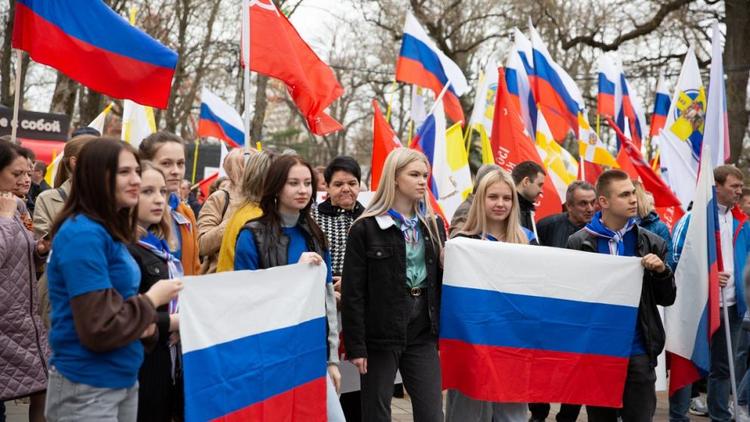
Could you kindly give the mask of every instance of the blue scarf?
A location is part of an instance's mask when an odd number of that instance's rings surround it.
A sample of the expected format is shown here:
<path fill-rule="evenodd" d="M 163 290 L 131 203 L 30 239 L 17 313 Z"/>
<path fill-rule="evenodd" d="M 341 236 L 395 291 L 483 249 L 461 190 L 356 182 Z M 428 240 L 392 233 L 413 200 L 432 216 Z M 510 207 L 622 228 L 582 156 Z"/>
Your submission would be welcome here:
<path fill-rule="evenodd" d="M 180 200 L 176 193 L 171 193 L 169 196 L 168 203 L 170 207 L 172 210 L 176 210 L 176 209 L 181 201 Z"/>
<path fill-rule="evenodd" d="M 412 218 L 406 218 L 395 210 L 390 208 L 387 213 L 399 223 L 398 225 L 401 230 L 406 242 L 410 244 L 416 244 L 419 240 L 419 219 L 416 213 Z"/>
<path fill-rule="evenodd" d="M 625 255 L 625 244 L 624 239 L 626 235 L 636 224 L 636 218 L 630 218 L 622 229 L 617 231 L 613 231 L 605 226 L 601 219 L 601 210 L 594 215 L 590 222 L 584 228 L 587 232 L 598 238 L 598 252 L 621 256 Z"/>

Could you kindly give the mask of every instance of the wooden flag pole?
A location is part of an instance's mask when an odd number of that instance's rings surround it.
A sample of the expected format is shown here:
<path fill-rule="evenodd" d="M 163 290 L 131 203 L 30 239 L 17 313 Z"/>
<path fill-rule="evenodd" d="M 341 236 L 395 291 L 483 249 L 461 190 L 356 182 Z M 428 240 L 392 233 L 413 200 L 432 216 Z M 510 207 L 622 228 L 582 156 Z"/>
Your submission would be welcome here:
<path fill-rule="evenodd" d="M 14 97 L 13 116 L 11 122 L 11 143 L 16 143 L 18 126 L 18 118 L 20 107 L 21 84 L 23 61 L 23 50 L 16 50 L 16 71 L 15 88 Z"/>

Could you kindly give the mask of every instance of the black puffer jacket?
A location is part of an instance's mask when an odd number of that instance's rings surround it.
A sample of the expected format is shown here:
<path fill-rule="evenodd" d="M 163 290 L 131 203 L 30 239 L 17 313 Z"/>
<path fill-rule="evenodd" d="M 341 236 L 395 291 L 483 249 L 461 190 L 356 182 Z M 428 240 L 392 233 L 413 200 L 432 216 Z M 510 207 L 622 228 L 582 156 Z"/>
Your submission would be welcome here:
<path fill-rule="evenodd" d="M 665 346 L 665 333 L 657 305 L 666 306 L 672 305 L 676 298 L 676 287 L 673 274 L 670 268 L 666 263 L 666 242 L 661 238 L 653 233 L 636 226 L 631 229 L 637 231 L 637 256 L 642 257 L 650 253 L 659 256 L 665 264 L 666 270 L 660 274 L 645 269 L 637 321 L 640 326 L 643 337 L 644 345 L 652 365 L 656 366 L 657 358 Z M 571 249 L 597 253 L 597 239 L 587 231 L 582 229 L 569 237 L 567 247 Z"/>
<path fill-rule="evenodd" d="M 342 323 L 346 352 L 349 359 L 367 357 L 367 350 L 399 350 L 407 345 L 407 328 L 409 321 L 410 299 L 406 281 L 406 247 L 402 232 L 389 215 L 360 219 L 351 227 L 346 247 L 342 280 Z M 432 333 L 437 339 L 442 277 L 443 271 L 440 264 L 439 251 L 435 250 L 427 228 L 421 224 L 425 245 L 425 264 L 427 268 L 426 295 Z M 445 239 L 444 224 L 438 219 L 437 223 L 442 243 Z"/>

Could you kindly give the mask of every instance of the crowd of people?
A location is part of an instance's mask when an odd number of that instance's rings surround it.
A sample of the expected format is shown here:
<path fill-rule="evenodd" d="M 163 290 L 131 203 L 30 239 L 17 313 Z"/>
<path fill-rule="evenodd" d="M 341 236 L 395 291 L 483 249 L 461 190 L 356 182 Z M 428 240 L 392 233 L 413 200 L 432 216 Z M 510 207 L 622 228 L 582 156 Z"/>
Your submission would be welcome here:
<path fill-rule="evenodd" d="M 650 421 L 656 409 L 655 366 L 666 340 L 657 306 L 671 306 L 676 296 L 675 274 L 691 216 L 689 212 L 671 232 L 655 211 L 652 195 L 621 170 L 605 170 L 594 185 L 580 180 L 568 186 L 564 212 L 536 221 L 534 204 L 541 196 L 546 170 L 535 162 L 518 163 L 509 174 L 497 165 L 483 165 L 476 174 L 474 190 L 447 223 L 428 201 L 429 162 L 421 152 L 400 147 L 387 156 L 379 185 L 365 206 L 357 200 L 363 183 L 360 165 L 350 156 L 338 156 L 324 167 L 314 167 L 297 153 L 235 149 L 224 159 L 225 178 L 217 180 L 202 205 L 190 199 L 190 184 L 185 181 L 185 146 L 179 135 L 159 131 L 146 138 L 135 151 L 129 144 L 88 133 L 76 134 L 66 145 L 53 188 L 44 183 L 45 168 L 24 147 L 0 140 L 0 339 L 0 402 L 28 396 L 30 421 L 179 421 L 184 419 L 179 300 L 183 277 L 225 271 L 262 269 L 297 263 L 327 266 L 325 290 L 328 374 L 327 408 L 329 421 L 390 421 L 395 374 L 400 373 L 417 421 L 543 421 L 550 415 L 550 403 L 484 403 L 451 389 L 443 399 L 438 341 L 444 244 L 448 238 L 458 237 L 579 250 L 592 253 L 640 257 L 645 272 L 621 409 L 586 406 L 588 421 Z M 750 394 L 749 341 L 746 288 L 745 265 L 750 246 L 750 190 L 744 188 L 743 172 L 727 164 L 715 170 L 724 271 L 719 275 L 730 316 L 731 339 L 725 339 L 723 325 L 712 339 L 707 414 L 716 422 L 742 417 L 731 413 L 727 341 L 734 345 L 739 408 L 746 411 Z M 695 407 L 699 383 L 670 397 L 670 421 L 683 421 Z M 350 361 L 359 373 L 360 390 L 341 394 L 341 361 Z M 582 406 L 563 403 L 555 419 L 561 422 L 577 420 Z"/>

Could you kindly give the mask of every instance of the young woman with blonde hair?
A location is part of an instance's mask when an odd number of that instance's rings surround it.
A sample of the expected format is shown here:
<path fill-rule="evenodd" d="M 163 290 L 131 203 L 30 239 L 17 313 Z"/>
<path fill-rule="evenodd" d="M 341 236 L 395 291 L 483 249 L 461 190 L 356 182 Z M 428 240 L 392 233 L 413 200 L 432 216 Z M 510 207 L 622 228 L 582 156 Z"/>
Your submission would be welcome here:
<path fill-rule="evenodd" d="M 201 274 L 216 273 L 219 253 L 226 227 L 235 211 L 244 201 L 241 188 L 245 163 L 245 157 L 241 148 L 234 148 L 229 153 L 222 164 L 224 169 L 228 176 L 229 188 L 224 189 L 220 187 L 207 198 L 202 207 L 197 219 L 198 229 L 198 239 L 200 254 L 203 258 L 201 266 Z"/>
<path fill-rule="evenodd" d="M 415 421 L 442 422 L 441 372 L 437 347 L 442 271 L 441 255 L 445 235 L 442 221 L 436 217 L 428 201 L 429 164 L 425 155 L 412 149 L 398 148 L 390 153 L 385 162 L 381 181 L 369 206 L 351 228 L 346 248 L 342 280 L 342 319 L 347 358 L 358 368 L 361 375 L 362 412 L 364 421 L 390 421 L 394 378 L 397 370 L 401 371 L 405 387 L 411 396 Z"/>
<path fill-rule="evenodd" d="M 249 151 L 246 160 L 240 189 L 243 200 L 226 224 L 219 252 L 216 271 L 218 272 L 234 270 L 236 244 L 240 231 L 247 222 L 261 216 L 262 212 L 259 204 L 263 193 L 263 187 L 270 167 L 276 157 L 275 153 L 268 150 L 259 152 Z"/>
<path fill-rule="evenodd" d="M 510 175 L 501 169 L 489 171 L 480 181 L 465 224 L 455 237 L 467 237 L 477 239 L 522 244 L 537 244 L 533 232 L 521 226 L 518 196 L 513 180 Z M 528 407 L 526 403 L 491 403 L 472 399 L 456 391 L 449 391 L 446 412 L 446 421 L 507 422 L 523 422 L 527 420 Z"/>

